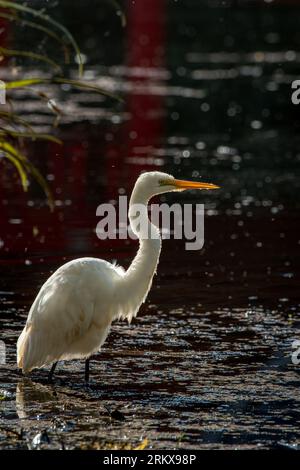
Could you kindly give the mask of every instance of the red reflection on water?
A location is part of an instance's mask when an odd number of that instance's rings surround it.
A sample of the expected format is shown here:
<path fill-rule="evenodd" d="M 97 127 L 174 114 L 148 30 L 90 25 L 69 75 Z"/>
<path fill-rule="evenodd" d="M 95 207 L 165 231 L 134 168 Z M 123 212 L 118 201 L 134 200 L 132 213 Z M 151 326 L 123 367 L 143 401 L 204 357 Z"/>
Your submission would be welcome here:
<path fill-rule="evenodd" d="M 147 0 L 143 2 L 128 2 L 127 18 L 128 22 L 127 33 L 127 54 L 128 80 L 131 92 L 126 96 L 126 110 L 131 118 L 120 128 L 120 137 L 116 140 L 120 143 L 119 148 L 113 143 L 107 150 L 107 173 L 111 178 L 112 185 L 108 188 L 110 197 L 115 197 L 120 187 L 125 188 L 127 193 L 131 191 L 135 181 L 142 171 L 150 171 L 157 168 L 153 158 L 154 148 L 161 146 L 162 137 L 164 133 L 165 99 L 163 95 L 148 89 L 154 85 L 158 87 L 162 84 L 155 78 L 155 72 L 164 66 L 165 44 L 165 0 Z"/>
<path fill-rule="evenodd" d="M 6 162 L 1 162 L 0 187 L 1 206 L 0 217 L 0 256 L 5 264 L 8 258 L 32 259 L 37 262 L 42 262 L 45 256 L 70 258 L 74 255 L 90 255 L 96 252 L 101 253 L 114 252 L 108 257 L 121 257 L 127 254 L 124 240 L 102 241 L 97 239 L 95 232 L 97 222 L 96 209 L 98 204 L 117 198 L 120 188 L 124 188 L 129 194 L 138 175 L 144 170 L 158 169 L 153 158 L 153 149 L 161 144 L 164 128 L 164 111 L 165 105 L 163 96 L 150 90 L 153 83 L 153 72 L 164 65 L 164 12 L 165 4 L 164 0 L 151 0 L 151 7 L 147 8 L 147 2 L 128 2 L 128 26 L 126 30 L 128 76 L 123 79 L 129 82 L 129 91 L 126 97 L 126 111 L 131 118 L 118 127 L 102 123 L 97 126 L 82 127 L 73 125 L 71 130 L 63 131 L 64 146 L 51 143 L 35 143 L 26 146 L 26 152 L 47 178 L 56 202 L 56 209 L 52 214 L 44 203 L 42 193 L 36 183 L 32 183 L 29 194 L 24 194 L 14 169 Z M 137 88 L 142 86 L 145 90 L 137 92 Z M 109 133 L 112 137 L 107 139 Z"/>
<path fill-rule="evenodd" d="M 163 0 L 150 0 L 152 1 L 130 3 L 129 15 L 128 52 L 128 64 L 132 71 L 139 68 L 143 69 L 145 74 L 144 78 L 134 75 L 131 78 L 133 90 L 138 85 L 150 86 L 154 84 L 159 88 L 161 84 L 159 80 L 149 79 L 156 70 L 162 69 L 164 65 L 165 23 L 165 5 Z M 165 101 L 164 96 L 158 92 L 137 94 L 134 90 L 128 97 L 128 110 L 132 117 L 128 127 L 125 131 L 128 138 L 128 156 L 132 155 L 146 159 L 145 169 L 156 168 L 151 161 L 151 147 L 161 144 L 161 139 L 163 132 Z M 140 164 L 138 157 L 130 166 L 130 173 L 129 177 L 132 186 L 140 171 Z"/>

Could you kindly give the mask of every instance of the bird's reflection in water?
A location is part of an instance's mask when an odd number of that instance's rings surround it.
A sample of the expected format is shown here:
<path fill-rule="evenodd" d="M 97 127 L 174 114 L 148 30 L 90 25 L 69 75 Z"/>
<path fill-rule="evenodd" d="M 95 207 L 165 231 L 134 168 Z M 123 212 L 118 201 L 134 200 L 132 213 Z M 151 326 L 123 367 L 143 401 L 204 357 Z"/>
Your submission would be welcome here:
<path fill-rule="evenodd" d="M 24 419 L 28 418 L 34 414 L 41 411 L 49 410 L 49 404 L 51 408 L 51 406 L 57 403 L 57 394 L 52 387 L 46 386 L 39 383 L 34 382 L 28 378 L 24 378 L 17 384 L 16 391 L 16 410 L 17 414 L 20 419 Z M 40 405 L 44 405 L 41 407 Z"/>

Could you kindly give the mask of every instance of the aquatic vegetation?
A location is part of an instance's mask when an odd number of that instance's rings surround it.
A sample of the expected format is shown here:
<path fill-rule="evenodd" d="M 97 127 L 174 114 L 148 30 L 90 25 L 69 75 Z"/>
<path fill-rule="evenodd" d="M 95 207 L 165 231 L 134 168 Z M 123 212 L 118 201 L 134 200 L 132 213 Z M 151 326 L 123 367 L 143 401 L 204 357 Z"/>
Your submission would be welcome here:
<path fill-rule="evenodd" d="M 79 75 L 82 76 L 83 70 L 83 65 L 81 53 L 78 45 L 71 33 L 60 23 L 56 21 L 48 15 L 44 13 L 44 10 L 36 10 L 27 6 L 28 5 L 22 5 L 14 2 L 1 0 L 0 2 L 0 6 L 6 9 L 11 10 L 16 13 L 19 12 L 27 14 L 32 17 L 38 18 L 41 21 L 48 23 L 48 25 L 60 31 L 61 34 L 65 37 L 67 42 L 71 44 L 77 54 L 79 66 Z"/>
<path fill-rule="evenodd" d="M 78 80 L 71 79 L 63 73 L 63 66 L 46 54 L 35 53 L 30 50 L 30 45 L 27 46 L 27 50 L 23 50 L 0 46 L 0 58 L 9 60 L 19 58 L 26 60 L 32 60 L 38 63 L 40 67 L 47 67 L 48 76 L 32 77 L 19 80 L 6 81 L 5 85 L 6 101 L 6 107 L 0 111 L 0 156 L 4 158 L 14 166 L 19 176 L 23 190 L 27 192 L 30 182 L 30 177 L 34 179 L 41 187 L 46 197 L 50 210 L 54 209 L 53 197 L 48 183 L 37 167 L 33 164 L 25 153 L 22 143 L 24 139 L 39 140 L 47 140 L 62 145 L 62 141 L 53 135 L 34 131 L 27 120 L 20 117 L 14 110 L 14 93 L 16 89 L 48 84 L 53 84 L 57 86 L 66 85 L 82 90 L 96 92 L 108 98 L 121 101 L 118 96 L 94 84 L 81 79 L 83 72 L 83 63 L 81 51 L 74 37 L 66 27 L 41 10 L 36 10 L 24 4 L 23 5 L 13 2 L 0 0 L 0 17 L 15 23 L 23 28 L 32 28 L 58 42 L 63 50 L 64 65 L 70 64 L 70 47 L 74 50 L 76 60 L 78 64 Z M 38 92 L 37 95 L 55 115 L 55 119 L 53 123 L 53 128 L 57 127 L 61 114 L 59 106 L 48 96 L 43 92 Z M 122 24 L 125 25 L 125 17 L 117 2 L 113 1 L 112 4 L 121 17 Z"/>

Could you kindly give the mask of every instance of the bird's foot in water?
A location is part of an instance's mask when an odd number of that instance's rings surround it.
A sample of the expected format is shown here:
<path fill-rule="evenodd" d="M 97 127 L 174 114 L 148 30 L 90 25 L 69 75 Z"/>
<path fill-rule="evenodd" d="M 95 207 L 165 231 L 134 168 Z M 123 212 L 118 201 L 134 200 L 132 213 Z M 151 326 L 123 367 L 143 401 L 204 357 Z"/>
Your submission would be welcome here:
<path fill-rule="evenodd" d="M 87 390 L 91 390 L 92 388 L 92 384 L 89 382 L 84 382 L 84 389 Z"/>
<path fill-rule="evenodd" d="M 56 368 L 58 362 L 59 361 L 55 362 L 52 366 L 48 376 L 47 383 L 48 384 L 52 384 L 53 382 L 53 378 L 54 372 Z"/>
<path fill-rule="evenodd" d="M 90 359 L 88 359 L 90 358 L 86 359 L 85 364 L 85 383 L 88 384 L 89 384 L 89 369 Z"/>

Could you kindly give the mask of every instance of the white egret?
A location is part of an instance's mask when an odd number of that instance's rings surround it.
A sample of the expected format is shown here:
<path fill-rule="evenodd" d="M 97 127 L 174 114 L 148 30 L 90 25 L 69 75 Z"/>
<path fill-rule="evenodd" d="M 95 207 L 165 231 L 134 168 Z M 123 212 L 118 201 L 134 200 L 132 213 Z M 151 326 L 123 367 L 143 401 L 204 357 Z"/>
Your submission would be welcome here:
<path fill-rule="evenodd" d="M 149 199 L 153 196 L 167 192 L 191 189 L 215 189 L 219 187 L 209 183 L 177 180 L 173 176 L 159 172 L 150 172 L 140 175 L 136 182 L 130 199 L 129 212 L 130 225 L 140 242 L 138 252 L 127 271 L 102 259 L 92 258 L 80 258 L 66 263 L 51 275 L 41 288 L 30 310 L 26 324 L 17 342 L 17 363 L 24 373 L 53 363 L 49 376 L 51 381 L 57 361 L 85 358 L 85 380 L 89 380 L 89 357 L 100 349 L 108 334 L 112 321 L 119 319 L 126 319 L 130 322 L 136 315 L 141 305 L 145 300 L 152 283 L 153 277 L 156 271 L 161 249 L 161 239 L 159 229 L 148 219 L 147 206 Z M 139 217 L 135 211 L 135 207 L 139 207 Z"/>

